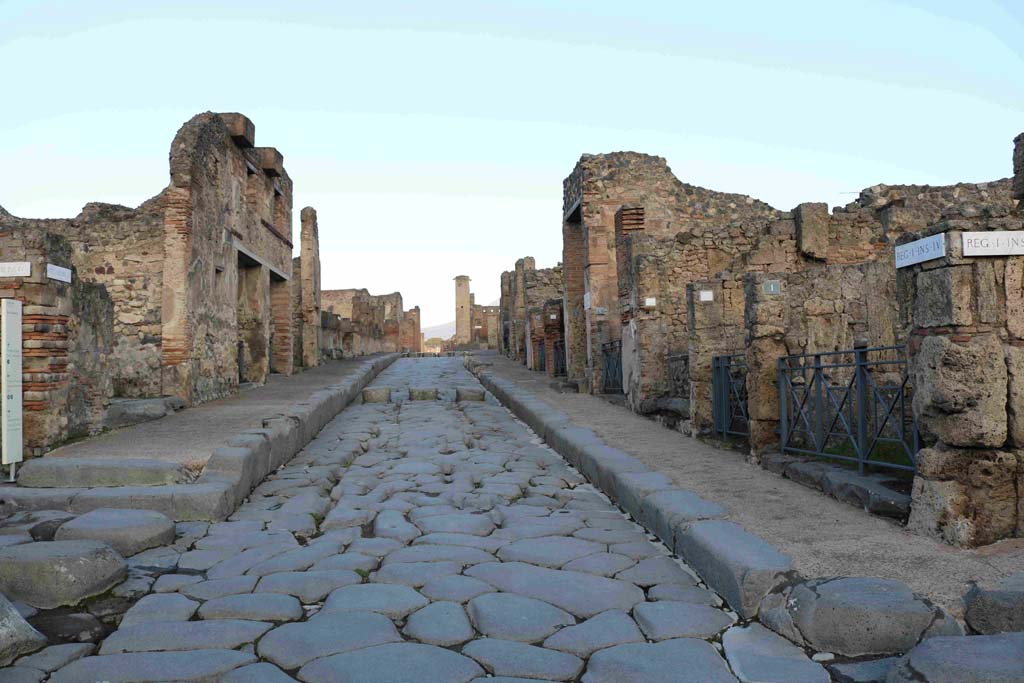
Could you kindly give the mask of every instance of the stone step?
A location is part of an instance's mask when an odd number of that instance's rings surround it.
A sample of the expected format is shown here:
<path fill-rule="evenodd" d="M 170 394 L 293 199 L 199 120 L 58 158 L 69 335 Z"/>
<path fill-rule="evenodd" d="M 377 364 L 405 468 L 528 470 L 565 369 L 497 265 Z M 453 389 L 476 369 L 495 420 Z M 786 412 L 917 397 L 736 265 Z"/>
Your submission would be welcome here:
<path fill-rule="evenodd" d="M 18 484 L 23 487 L 46 488 L 110 487 L 127 486 L 156 486 L 185 483 L 189 480 L 187 471 L 183 464 L 150 459 L 108 458 L 73 458 L 45 457 L 27 461 L 18 472 Z"/>
<path fill-rule="evenodd" d="M 115 429 L 161 418 L 185 407 L 185 403 L 181 398 L 173 397 L 168 397 L 137 399 L 112 399 L 108 408 L 104 424 L 107 429 Z"/>

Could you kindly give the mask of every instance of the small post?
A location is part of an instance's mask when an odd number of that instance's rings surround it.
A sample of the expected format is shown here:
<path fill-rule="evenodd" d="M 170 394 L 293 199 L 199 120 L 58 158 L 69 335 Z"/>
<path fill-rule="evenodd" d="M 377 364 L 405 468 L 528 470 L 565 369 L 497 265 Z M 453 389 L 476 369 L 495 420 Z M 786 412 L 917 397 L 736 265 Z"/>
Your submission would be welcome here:
<path fill-rule="evenodd" d="M 788 396 L 786 370 L 786 357 L 780 357 L 777 362 L 779 402 L 780 453 L 784 453 L 788 442 L 788 409 L 787 402 Z"/>
<path fill-rule="evenodd" d="M 815 445 L 817 452 L 823 453 L 825 446 L 824 423 L 824 377 L 821 366 L 822 364 L 821 356 L 817 354 L 814 357 L 814 371 L 812 377 L 812 382 L 815 388 Z"/>
<path fill-rule="evenodd" d="M 866 350 L 867 346 L 866 341 L 860 340 L 854 343 L 855 363 L 855 369 L 857 424 L 856 446 L 858 461 L 858 472 L 863 475 L 865 471 L 865 463 L 869 455 L 867 417 L 868 407 L 867 384 L 868 378 Z"/>

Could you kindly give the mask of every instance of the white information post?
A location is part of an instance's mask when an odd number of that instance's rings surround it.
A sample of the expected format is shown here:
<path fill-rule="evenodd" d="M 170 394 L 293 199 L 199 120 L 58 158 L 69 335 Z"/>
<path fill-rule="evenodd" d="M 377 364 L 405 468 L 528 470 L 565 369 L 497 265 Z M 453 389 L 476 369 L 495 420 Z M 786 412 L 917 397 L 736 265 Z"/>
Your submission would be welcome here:
<path fill-rule="evenodd" d="M 10 480 L 14 481 L 16 473 L 16 463 L 21 462 L 23 458 L 22 378 L 22 302 L 12 299 L 3 299 L 0 303 L 0 335 L 2 335 L 2 347 L 0 351 L 0 420 L 2 424 L 2 437 L 0 445 L 2 449 L 2 465 L 10 465 Z"/>
<path fill-rule="evenodd" d="M 1024 231 L 991 231 L 987 232 L 962 232 L 963 256 L 1003 256 L 1024 255 Z"/>
<path fill-rule="evenodd" d="M 895 247 L 895 264 L 897 269 L 923 262 L 944 257 L 946 253 L 946 246 L 945 233 L 940 233 Z"/>

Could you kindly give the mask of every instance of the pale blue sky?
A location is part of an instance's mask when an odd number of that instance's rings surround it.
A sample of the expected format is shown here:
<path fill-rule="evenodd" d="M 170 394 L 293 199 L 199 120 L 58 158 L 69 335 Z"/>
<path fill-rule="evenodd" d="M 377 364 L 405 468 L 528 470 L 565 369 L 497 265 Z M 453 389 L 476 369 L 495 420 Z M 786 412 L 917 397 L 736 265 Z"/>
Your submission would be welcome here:
<path fill-rule="evenodd" d="M 277 146 L 295 183 L 295 209 L 309 204 L 318 208 L 325 288 L 364 286 L 377 293 L 402 290 L 407 306 L 421 305 L 426 326 L 454 319 L 454 275 L 466 272 L 481 304 L 498 298 L 498 273 L 526 254 L 544 268 L 560 260 L 561 183 L 581 154 L 628 149 L 664 156 L 680 179 L 710 188 L 750 194 L 785 210 L 804 200 L 846 204 L 860 188 L 877 183 L 985 181 L 1010 175 L 1011 137 L 1024 130 L 1024 1 L 799 2 L 600 2 L 336 2 L 190 1 L 41 3 L 0 0 L 0 204 L 15 214 L 34 217 L 73 216 L 88 200 L 136 205 L 166 186 L 168 145 L 180 124 L 199 111 L 242 111 L 255 121 L 258 144 Z"/>

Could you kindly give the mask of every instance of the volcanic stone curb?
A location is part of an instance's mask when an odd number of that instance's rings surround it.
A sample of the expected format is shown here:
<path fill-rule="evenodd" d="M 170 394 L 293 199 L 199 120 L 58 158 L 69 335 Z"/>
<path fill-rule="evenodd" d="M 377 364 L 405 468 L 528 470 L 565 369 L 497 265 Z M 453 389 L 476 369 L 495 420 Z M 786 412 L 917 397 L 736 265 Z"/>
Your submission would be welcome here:
<path fill-rule="evenodd" d="M 56 509 L 82 513 L 99 508 L 125 508 L 155 510 L 177 521 L 216 521 L 225 519 L 267 475 L 289 461 L 333 418 L 361 395 L 362 389 L 401 355 L 389 354 L 365 361 L 354 374 L 327 388 L 316 391 L 307 399 L 293 404 L 284 412 L 264 419 L 262 427 L 243 431 L 230 439 L 227 446 L 214 449 L 200 477 L 192 484 L 82 488 L 51 488 L 5 487 L 0 490 L 0 515 L 9 515 L 22 510 Z"/>

